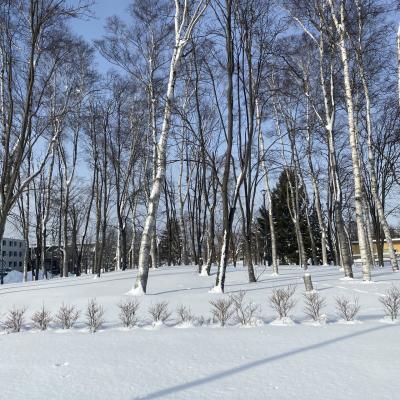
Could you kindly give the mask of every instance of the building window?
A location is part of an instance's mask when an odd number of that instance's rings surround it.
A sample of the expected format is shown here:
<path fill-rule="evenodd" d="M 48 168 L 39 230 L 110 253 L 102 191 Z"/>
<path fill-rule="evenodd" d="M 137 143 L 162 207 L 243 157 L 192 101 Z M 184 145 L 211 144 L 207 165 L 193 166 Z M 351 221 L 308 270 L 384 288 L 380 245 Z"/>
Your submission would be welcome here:
<path fill-rule="evenodd" d="M 19 246 L 21 249 L 22 245 L 22 242 L 19 242 Z"/>
<path fill-rule="evenodd" d="M 17 247 L 17 243 L 18 242 L 14 241 L 14 246 Z"/>
<path fill-rule="evenodd" d="M 19 262 L 19 267 L 22 267 L 22 261 Z"/>
<path fill-rule="evenodd" d="M 2 251 L 2 256 L 5 257 L 6 255 L 6 251 Z"/>
<path fill-rule="evenodd" d="M 14 255 L 16 258 L 17 256 L 17 252 L 15 250 Z"/>
<path fill-rule="evenodd" d="M 12 257 L 13 253 L 12 251 L 9 251 L 9 256 Z"/>
<path fill-rule="evenodd" d="M 14 261 L 14 267 L 17 267 L 17 263 L 18 262 Z"/>
<path fill-rule="evenodd" d="M 9 246 L 12 247 L 12 241 L 9 241 Z"/>
<path fill-rule="evenodd" d="M 9 267 L 12 267 L 12 262 L 10 260 L 9 265 Z"/>
<path fill-rule="evenodd" d="M 4 239 L 2 243 L 4 247 L 6 244 L 6 240 L 5 241 Z"/>
<path fill-rule="evenodd" d="M 22 252 L 20 250 L 19 255 L 19 257 L 22 257 Z"/>

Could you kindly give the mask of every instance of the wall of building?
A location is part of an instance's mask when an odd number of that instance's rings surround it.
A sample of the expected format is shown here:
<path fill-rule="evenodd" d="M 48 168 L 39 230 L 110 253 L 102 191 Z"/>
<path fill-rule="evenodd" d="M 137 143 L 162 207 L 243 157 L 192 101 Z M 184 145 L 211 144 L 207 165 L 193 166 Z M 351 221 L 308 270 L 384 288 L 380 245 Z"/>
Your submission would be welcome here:
<path fill-rule="evenodd" d="M 8 238 L 3 238 L 2 242 L 0 242 L 0 254 L 1 256 L 0 261 L 5 269 L 9 270 L 10 269 L 19 271 L 23 272 L 23 263 L 25 255 L 26 248 L 25 241 L 20 239 Z"/>
<path fill-rule="evenodd" d="M 354 241 L 353 243 L 352 241 L 352 251 L 355 258 L 361 257 L 360 256 L 360 250 L 358 241 Z M 393 240 L 392 238 L 394 247 L 397 253 L 400 255 L 400 238 L 396 238 L 394 239 Z M 386 241 L 384 243 L 384 255 L 388 253 L 388 245 Z M 377 251 L 375 243 L 373 244 L 375 256 L 377 253 Z"/>

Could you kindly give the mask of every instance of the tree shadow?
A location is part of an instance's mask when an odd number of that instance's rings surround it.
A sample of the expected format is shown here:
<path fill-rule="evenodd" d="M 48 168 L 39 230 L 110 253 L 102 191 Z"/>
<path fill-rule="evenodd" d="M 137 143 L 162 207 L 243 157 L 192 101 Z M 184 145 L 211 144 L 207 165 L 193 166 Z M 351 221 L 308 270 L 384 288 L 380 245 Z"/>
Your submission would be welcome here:
<path fill-rule="evenodd" d="M 384 325 L 375 327 L 345 335 L 311 345 L 301 347 L 297 349 L 261 359 L 248 363 L 198 379 L 159 390 L 146 395 L 132 398 L 135 400 L 149 400 L 156 399 L 199 386 L 235 375 L 263 365 L 294 356 L 298 354 L 311 351 L 320 348 L 328 346 L 337 342 L 347 340 L 374 332 L 394 327 L 391 325 Z"/>

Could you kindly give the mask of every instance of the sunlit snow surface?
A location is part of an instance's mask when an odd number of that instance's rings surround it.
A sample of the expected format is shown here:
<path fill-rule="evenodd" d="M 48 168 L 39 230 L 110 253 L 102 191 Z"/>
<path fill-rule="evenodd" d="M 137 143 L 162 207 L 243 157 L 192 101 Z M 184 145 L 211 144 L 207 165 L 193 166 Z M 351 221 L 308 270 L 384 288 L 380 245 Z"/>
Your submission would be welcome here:
<path fill-rule="evenodd" d="M 26 325 L 22 333 L 8 334 L 0 331 L 0 400 L 51 399 L 97 400 L 172 399 L 322 399 L 327 400 L 348 399 L 398 399 L 400 395 L 400 324 L 388 323 L 378 299 L 392 283 L 400 288 L 400 273 L 392 273 L 389 267 L 373 270 L 373 285 L 361 284 L 361 272 L 357 268 L 354 280 L 342 280 L 343 273 L 334 267 L 310 267 L 315 289 L 327 299 L 326 323 L 311 323 L 303 312 L 303 295 L 302 270 L 297 267 L 280 267 L 280 276 L 271 276 L 270 269 L 259 268 L 259 283 L 246 284 L 247 272 L 242 266 L 227 269 L 226 294 L 247 290 L 247 299 L 261 305 L 261 312 L 254 327 L 246 329 L 233 325 L 223 328 L 213 324 L 198 326 L 193 324 L 177 325 L 176 312 L 165 325 L 152 325 L 147 310 L 148 306 L 162 300 L 168 301 L 173 312 L 179 304 L 187 305 L 196 316 L 203 315 L 206 322 L 210 317 L 209 301 L 225 295 L 208 293 L 215 283 L 215 267 L 211 277 L 200 277 L 194 267 L 169 267 L 151 271 L 146 296 L 140 296 L 139 326 L 132 329 L 122 328 L 119 322 L 117 304 L 123 299 L 133 298 L 127 295 L 134 283 L 135 271 L 109 273 L 96 280 L 92 276 L 3 285 L 0 289 L 0 320 L 12 306 L 27 306 Z M 54 324 L 48 332 L 38 332 L 30 326 L 30 316 L 43 305 L 54 312 L 62 303 L 73 304 L 83 311 L 89 299 L 94 297 L 104 306 L 106 323 L 100 332 L 90 334 L 84 324 L 84 311 L 80 316 L 78 325 L 70 331 L 63 331 Z M 297 305 L 286 323 L 279 323 L 267 301 L 272 288 L 282 287 L 288 284 L 297 284 Z M 357 323 L 342 323 L 335 313 L 334 298 L 342 295 L 358 297 L 361 308 Z"/>

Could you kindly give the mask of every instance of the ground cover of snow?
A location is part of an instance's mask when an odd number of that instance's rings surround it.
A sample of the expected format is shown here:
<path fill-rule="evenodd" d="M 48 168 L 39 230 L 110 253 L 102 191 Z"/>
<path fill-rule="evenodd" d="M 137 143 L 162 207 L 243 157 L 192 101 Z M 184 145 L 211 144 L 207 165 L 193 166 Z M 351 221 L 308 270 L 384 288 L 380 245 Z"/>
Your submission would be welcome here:
<path fill-rule="evenodd" d="M 147 296 L 140 297 L 139 326 L 130 330 L 121 327 L 118 317 L 118 304 L 132 287 L 136 272 L 131 270 L 104 274 L 99 280 L 90 276 L 3 285 L 0 289 L 0 321 L 12 306 L 28 306 L 26 326 L 22 332 L 6 334 L 0 331 L 0 400 L 41 399 L 107 400 L 164 399 L 285 399 L 363 400 L 370 399 L 389 400 L 400 399 L 400 323 L 388 323 L 378 299 L 392 283 L 400 287 L 400 273 L 392 273 L 389 267 L 373 270 L 373 284 L 366 285 L 361 282 L 361 271 L 357 268 L 355 280 L 342 280 L 343 273 L 335 267 L 309 267 L 315 289 L 327 299 L 326 323 L 311 323 L 303 312 L 303 270 L 294 266 L 280 267 L 280 275 L 273 277 L 269 269 L 259 268 L 261 275 L 257 284 L 247 284 L 247 270 L 240 266 L 228 270 L 225 296 L 243 290 L 247 291 L 247 299 L 261 305 L 260 323 L 246 329 L 239 326 L 219 327 L 213 324 L 200 326 L 177 326 L 175 313 L 165 325 L 152 326 L 147 311 L 149 305 L 166 300 L 173 312 L 180 303 L 190 307 L 193 314 L 210 318 L 209 301 L 225 295 L 210 293 L 216 276 L 200 277 L 193 267 L 165 267 L 150 272 Z M 43 305 L 54 313 L 62 303 L 73 304 L 83 310 L 93 296 L 104 307 L 106 323 L 101 331 L 91 335 L 85 326 L 83 312 L 75 329 L 64 331 L 53 325 L 49 331 L 39 332 L 30 326 L 30 316 Z M 272 289 L 287 285 L 296 283 L 298 303 L 286 323 L 279 323 L 267 301 Z M 334 298 L 341 295 L 358 296 L 361 309 L 357 323 L 343 323 L 335 313 Z"/>
<path fill-rule="evenodd" d="M 23 273 L 19 271 L 15 270 L 12 270 L 5 275 L 4 280 L 4 284 L 16 283 L 20 283 L 23 282 Z M 27 275 L 27 281 L 32 281 L 32 273 L 30 270 Z M 39 274 L 39 279 L 43 279 L 43 274 L 41 271 Z"/>

